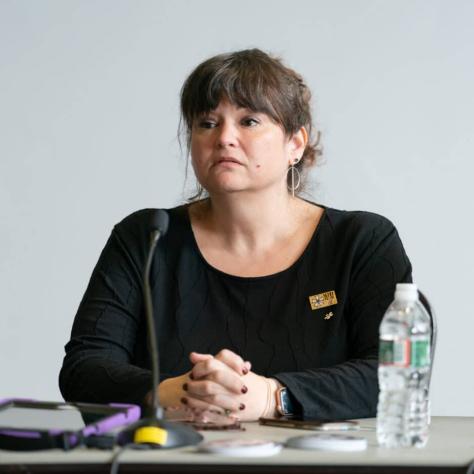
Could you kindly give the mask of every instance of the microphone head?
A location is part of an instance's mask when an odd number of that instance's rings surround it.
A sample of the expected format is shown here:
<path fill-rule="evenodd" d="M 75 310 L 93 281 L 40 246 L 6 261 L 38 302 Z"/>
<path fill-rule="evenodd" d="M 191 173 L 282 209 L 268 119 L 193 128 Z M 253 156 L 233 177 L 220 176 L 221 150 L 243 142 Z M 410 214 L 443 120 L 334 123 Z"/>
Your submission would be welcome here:
<path fill-rule="evenodd" d="M 159 209 L 151 213 L 150 222 L 150 227 L 152 231 L 159 231 L 162 236 L 167 232 L 169 224 L 169 217 L 167 212 L 161 209 Z"/>

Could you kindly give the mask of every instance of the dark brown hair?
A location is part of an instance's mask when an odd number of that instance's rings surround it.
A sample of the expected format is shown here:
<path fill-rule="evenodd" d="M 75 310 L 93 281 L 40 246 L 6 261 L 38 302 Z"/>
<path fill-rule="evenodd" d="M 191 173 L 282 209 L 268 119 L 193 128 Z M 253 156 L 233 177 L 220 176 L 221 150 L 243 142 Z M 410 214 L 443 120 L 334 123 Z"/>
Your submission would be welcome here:
<path fill-rule="evenodd" d="M 312 94 L 299 74 L 284 65 L 280 59 L 273 57 L 258 49 L 250 49 L 214 56 L 198 65 L 185 81 L 181 91 L 181 131 L 185 133 L 187 146 L 189 151 L 193 124 L 194 120 L 203 114 L 215 109 L 223 98 L 238 106 L 266 114 L 282 127 L 288 137 L 297 132 L 302 126 L 306 129 L 309 139 L 301 160 L 296 166 L 302 175 L 322 153 L 319 147 L 319 132 L 314 140 L 310 103 Z"/>

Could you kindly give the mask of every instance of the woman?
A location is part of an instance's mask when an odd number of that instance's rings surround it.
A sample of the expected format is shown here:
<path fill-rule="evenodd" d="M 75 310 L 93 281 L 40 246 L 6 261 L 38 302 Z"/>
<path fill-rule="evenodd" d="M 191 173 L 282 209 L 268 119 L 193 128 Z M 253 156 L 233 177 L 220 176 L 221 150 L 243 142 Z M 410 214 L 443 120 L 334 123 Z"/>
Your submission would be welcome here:
<path fill-rule="evenodd" d="M 214 410 L 247 420 L 284 414 L 324 420 L 375 416 L 378 391 L 377 376 L 378 326 L 398 282 L 411 282 L 411 267 L 395 228 L 387 219 L 371 213 L 338 211 L 297 198 L 300 180 L 319 153 L 313 138 L 309 91 L 299 75 L 260 50 L 254 49 L 216 56 L 198 66 L 184 84 L 181 96 L 181 110 L 196 178 L 208 196 L 168 211 L 171 224 L 156 253 L 151 278 L 162 373 L 158 396 L 163 407 L 185 405 L 194 409 Z M 125 218 L 114 229 L 100 257 L 78 311 L 60 375 L 60 388 L 66 400 L 97 402 L 133 402 L 143 404 L 150 398 L 151 379 L 147 349 L 141 277 L 148 244 L 150 210 L 141 210 Z"/>

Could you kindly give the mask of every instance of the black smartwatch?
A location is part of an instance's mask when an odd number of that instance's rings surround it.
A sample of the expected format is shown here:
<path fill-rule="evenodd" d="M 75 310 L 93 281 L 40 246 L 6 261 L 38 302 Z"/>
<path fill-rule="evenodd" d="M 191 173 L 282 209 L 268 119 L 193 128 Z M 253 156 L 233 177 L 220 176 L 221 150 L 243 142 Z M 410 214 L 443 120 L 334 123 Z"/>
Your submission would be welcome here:
<path fill-rule="evenodd" d="M 296 412 L 295 405 L 289 392 L 286 387 L 283 387 L 276 390 L 276 407 L 279 414 L 288 418 L 294 417 Z"/>

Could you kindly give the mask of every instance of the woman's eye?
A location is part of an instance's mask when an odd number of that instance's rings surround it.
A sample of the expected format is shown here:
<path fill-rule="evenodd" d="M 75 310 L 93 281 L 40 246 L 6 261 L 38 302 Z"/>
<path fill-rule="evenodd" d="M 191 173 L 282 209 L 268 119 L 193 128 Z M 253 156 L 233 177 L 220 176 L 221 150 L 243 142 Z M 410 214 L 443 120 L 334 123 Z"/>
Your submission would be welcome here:
<path fill-rule="evenodd" d="M 249 118 L 246 118 L 242 121 L 244 125 L 249 126 L 254 126 L 258 124 L 259 122 L 258 120 L 252 117 L 247 117 Z"/>
<path fill-rule="evenodd" d="M 208 129 L 214 128 L 216 125 L 217 124 L 213 121 L 211 120 L 201 120 L 198 124 L 199 128 L 203 128 Z"/>

